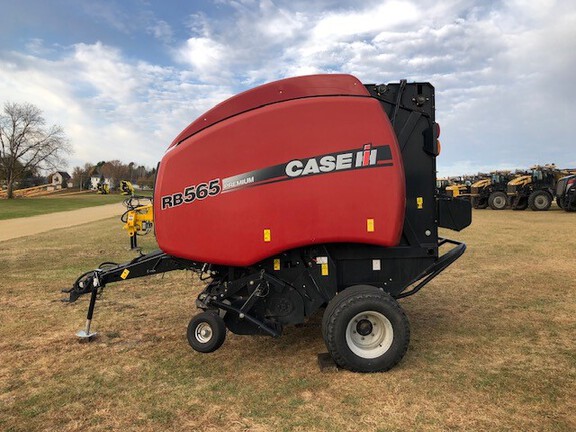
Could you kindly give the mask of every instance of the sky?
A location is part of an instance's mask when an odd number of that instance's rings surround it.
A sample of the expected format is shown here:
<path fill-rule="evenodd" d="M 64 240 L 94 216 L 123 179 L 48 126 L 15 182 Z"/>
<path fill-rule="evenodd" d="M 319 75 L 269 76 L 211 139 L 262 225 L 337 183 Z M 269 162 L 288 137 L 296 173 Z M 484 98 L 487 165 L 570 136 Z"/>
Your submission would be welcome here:
<path fill-rule="evenodd" d="M 365 83 L 387 83 L 401 80 L 430 82 L 436 87 L 436 120 L 441 126 L 442 153 L 437 160 L 439 176 L 470 174 L 498 169 L 526 168 L 535 164 L 555 163 L 561 167 L 576 167 L 576 142 L 572 128 L 576 113 L 572 82 L 576 69 L 576 3 L 572 0 L 360 0 L 18 0 L 0 0 L 0 102 L 30 102 L 42 110 L 48 123 L 62 125 L 74 149 L 67 168 L 114 159 L 155 167 L 176 135 L 202 113 L 232 95 L 264 83 L 288 77 L 320 73 L 350 73 Z"/>

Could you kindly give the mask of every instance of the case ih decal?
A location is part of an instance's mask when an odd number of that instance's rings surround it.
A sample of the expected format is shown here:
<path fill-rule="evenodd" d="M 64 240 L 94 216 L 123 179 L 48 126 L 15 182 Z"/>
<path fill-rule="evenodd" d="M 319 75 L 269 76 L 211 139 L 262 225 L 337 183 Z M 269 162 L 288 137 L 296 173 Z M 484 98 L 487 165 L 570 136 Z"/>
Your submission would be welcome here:
<path fill-rule="evenodd" d="M 342 171 L 357 169 L 392 166 L 391 148 L 387 145 L 372 147 L 372 144 L 365 144 L 361 150 L 355 149 L 337 153 L 326 154 L 304 159 L 295 159 L 285 163 L 262 169 L 253 171 L 222 179 L 218 178 L 208 182 L 186 187 L 183 191 L 161 197 L 163 210 L 184 204 L 188 204 L 224 193 L 235 191 L 243 188 L 263 185 L 283 181 L 291 180 L 306 176 L 326 174 Z"/>

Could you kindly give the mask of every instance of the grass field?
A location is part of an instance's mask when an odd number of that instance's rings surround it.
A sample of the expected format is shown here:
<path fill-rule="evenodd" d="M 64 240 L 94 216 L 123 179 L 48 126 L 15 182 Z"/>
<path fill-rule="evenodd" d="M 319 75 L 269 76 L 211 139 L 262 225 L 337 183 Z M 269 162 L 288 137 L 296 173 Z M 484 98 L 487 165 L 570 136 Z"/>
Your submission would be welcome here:
<path fill-rule="evenodd" d="M 0 431 L 144 430 L 201 431 L 575 431 L 576 426 L 576 217 L 556 209 L 547 212 L 475 211 L 473 225 L 461 233 L 443 233 L 468 243 L 466 254 L 418 294 L 401 301 L 412 324 L 412 339 L 406 358 L 389 373 L 360 375 L 344 371 L 320 373 L 315 356 L 325 350 L 317 318 L 304 327 L 288 328 L 280 339 L 229 335 L 221 350 L 205 356 L 192 351 L 186 343 L 185 328 L 195 310 L 194 299 L 201 286 L 190 273 L 177 272 L 110 285 L 97 305 L 93 326 L 101 335 L 93 344 L 78 344 L 73 333 L 84 325 L 87 297 L 73 305 L 61 304 L 59 289 L 70 286 L 76 276 L 102 261 L 130 259 L 134 254 L 125 250 L 128 242 L 116 219 L 45 233 L 31 240 L 17 239 L 2 243 L 0 258 Z M 142 244 L 152 249 L 154 241 L 146 237 Z"/>
<path fill-rule="evenodd" d="M 10 219 L 64 211 L 115 203 L 122 201 L 127 197 L 119 194 L 101 195 L 93 193 L 79 195 L 58 195 L 32 198 L 0 199 L 0 220 Z"/>

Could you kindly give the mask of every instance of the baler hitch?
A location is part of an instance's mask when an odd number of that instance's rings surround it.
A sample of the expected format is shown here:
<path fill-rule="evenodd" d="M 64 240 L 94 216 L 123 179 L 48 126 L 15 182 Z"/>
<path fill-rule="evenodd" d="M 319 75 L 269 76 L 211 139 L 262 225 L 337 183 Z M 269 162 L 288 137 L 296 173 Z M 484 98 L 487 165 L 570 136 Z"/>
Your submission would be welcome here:
<path fill-rule="evenodd" d="M 110 283 L 156 274 L 163 273 L 174 270 L 181 270 L 188 269 L 200 272 L 202 267 L 201 264 L 187 260 L 175 258 L 159 250 L 149 254 L 141 255 L 129 262 L 121 264 L 110 262 L 104 262 L 96 269 L 82 274 L 74 283 L 72 288 L 62 290 L 63 293 L 69 294 L 69 299 L 63 299 L 64 302 L 73 303 L 80 297 L 85 294 L 91 293 L 85 329 L 77 332 L 77 336 L 83 339 L 91 339 L 97 334 L 90 331 L 90 327 L 98 294 L 102 292 L 105 286 Z"/>

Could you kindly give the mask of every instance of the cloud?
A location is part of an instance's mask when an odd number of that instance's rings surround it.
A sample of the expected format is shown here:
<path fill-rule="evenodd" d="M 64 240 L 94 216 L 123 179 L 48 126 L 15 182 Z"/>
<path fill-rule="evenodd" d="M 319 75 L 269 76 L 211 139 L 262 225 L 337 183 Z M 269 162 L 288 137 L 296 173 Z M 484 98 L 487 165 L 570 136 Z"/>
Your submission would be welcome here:
<path fill-rule="evenodd" d="M 190 74 L 168 67 L 162 67 L 141 61 L 131 62 L 124 59 L 121 50 L 98 43 L 92 44 L 78 44 L 70 47 L 60 59 L 48 60 L 30 55 L 11 53 L 0 57 L 0 92 L 3 101 L 30 102 L 42 109 L 48 123 L 57 123 L 63 126 L 75 151 L 70 165 L 81 165 L 89 161 L 94 163 L 100 160 L 120 159 L 126 162 L 134 161 L 154 167 L 173 138 L 196 117 L 231 94 L 228 87 L 194 83 Z"/>
<path fill-rule="evenodd" d="M 151 34 L 157 39 L 165 43 L 171 43 L 173 36 L 173 32 L 171 26 L 167 22 L 162 20 L 158 20 L 152 24 L 147 27 L 147 31 Z"/>
<path fill-rule="evenodd" d="M 183 47 L 177 52 L 177 59 L 182 62 L 186 62 L 191 67 L 197 81 L 210 82 L 216 83 L 225 79 L 232 77 L 232 71 L 221 67 L 226 58 L 226 47 L 217 41 L 207 37 L 193 37 L 188 39 Z"/>
<path fill-rule="evenodd" d="M 558 157 L 569 148 L 569 131 L 561 123 L 576 113 L 565 88 L 576 65 L 576 24 L 573 5 L 566 1 L 546 0 L 478 3 L 470 0 L 443 2 L 399 0 L 357 3 L 339 3 L 340 7 L 334 8 L 334 2 L 323 2 L 327 9 L 303 3 L 262 1 L 221 1 L 233 14 L 221 19 L 203 20 L 194 37 L 188 40 L 179 53 L 202 79 L 225 80 L 235 77 L 245 87 L 288 76 L 315 73 L 348 72 L 356 75 L 364 82 L 396 81 L 401 78 L 430 81 L 436 86 L 438 95 L 437 118 L 445 125 L 443 134 L 444 152 L 439 162 L 442 170 L 453 171 L 473 164 L 532 163 Z M 542 118 L 545 102 L 562 110 Z M 545 146 L 553 152 L 549 155 L 541 143 L 547 137 L 557 144 Z M 558 50 L 556 55 L 550 55 L 551 46 Z"/>

